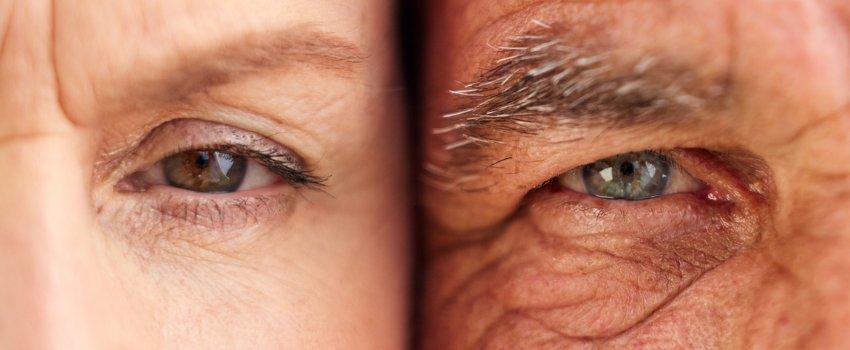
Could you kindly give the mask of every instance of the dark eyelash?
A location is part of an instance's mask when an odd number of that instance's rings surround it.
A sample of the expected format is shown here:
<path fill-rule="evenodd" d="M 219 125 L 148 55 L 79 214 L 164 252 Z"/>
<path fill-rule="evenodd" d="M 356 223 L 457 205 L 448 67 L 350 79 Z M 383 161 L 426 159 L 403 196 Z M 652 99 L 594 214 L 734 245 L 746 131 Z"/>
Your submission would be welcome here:
<path fill-rule="evenodd" d="M 329 176 L 320 176 L 312 174 L 313 170 L 309 169 L 303 169 L 302 163 L 290 154 L 282 152 L 278 149 L 274 148 L 265 153 L 256 150 L 243 145 L 217 145 L 224 150 L 228 151 L 252 158 L 252 159 L 265 166 L 271 171 L 280 176 L 290 185 L 296 188 L 302 186 L 312 190 L 320 190 L 320 187 L 325 187 Z"/>
<path fill-rule="evenodd" d="M 316 191 L 324 192 L 321 188 L 327 186 L 326 183 L 331 176 L 321 176 L 312 174 L 313 169 L 305 169 L 301 161 L 291 154 L 283 151 L 276 147 L 264 151 L 260 151 L 252 147 L 240 144 L 234 144 L 219 143 L 200 146 L 194 146 L 187 149 L 179 149 L 176 153 L 191 150 L 209 150 L 229 152 L 250 158 L 268 169 L 279 176 L 291 186 L 294 188 L 299 188 L 304 187 Z"/>

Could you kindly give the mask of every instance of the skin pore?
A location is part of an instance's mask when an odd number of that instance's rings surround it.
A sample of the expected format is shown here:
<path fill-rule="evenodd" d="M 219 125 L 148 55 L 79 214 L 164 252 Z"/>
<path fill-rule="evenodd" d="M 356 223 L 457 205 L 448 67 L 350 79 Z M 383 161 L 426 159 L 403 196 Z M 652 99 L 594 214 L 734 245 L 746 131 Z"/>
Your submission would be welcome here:
<path fill-rule="evenodd" d="M 402 111 L 395 68 L 390 1 L 36 1 L 0 2 L 0 158 L 3 162 L 0 224 L 0 349 L 401 349 L 407 346 L 408 200 Z M 204 181 L 231 181 L 234 186 L 206 186 Z M 174 160 L 175 153 L 189 158 L 181 163 Z"/>
<path fill-rule="evenodd" d="M 425 275 L 420 344 L 425 349 L 846 349 L 850 304 L 847 297 L 850 239 L 850 124 L 849 7 L 837 1 L 798 0 L 696 1 L 514 1 L 443 0 L 429 3 L 423 98 L 425 245 Z M 659 153 L 696 181 L 652 198 L 634 201 L 598 198 L 563 178 L 590 163 L 642 150 Z"/>

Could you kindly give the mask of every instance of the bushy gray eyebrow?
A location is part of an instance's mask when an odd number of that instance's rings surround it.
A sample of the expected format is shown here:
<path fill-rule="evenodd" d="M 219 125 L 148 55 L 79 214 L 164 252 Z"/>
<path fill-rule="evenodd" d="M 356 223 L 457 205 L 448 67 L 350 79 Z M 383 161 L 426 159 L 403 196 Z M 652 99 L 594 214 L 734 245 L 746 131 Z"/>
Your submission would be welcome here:
<path fill-rule="evenodd" d="M 456 134 L 456 139 L 444 145 L 447 150 L 480 145 L 499 141 L 501 135 L 534 134 L 538 131 L 560 126 L 571 128 L 603 125 L 608 127 L 625 128 L 649 124 L 680 123 L 692 118 L 701 110 L 723 105 L 729 83 L 721 77 L 708 81 L 695 75 L 696 68 L 682 63 L 669 53 L 648 53 L 634 57 L 623 54 L 622 48 L 593 41 L 589 43 L 575 44 L 566 36 L 548 25 L 541 30 L 512 37 L 502 45 L 494 48 L 502 55 L 481 73 L 477 81 L 464 84 L 463 88 L 451 91 L 458 103 L 451 111 L 443 116 L 449 124 L 433 131 L 437 134 Z"/>
<path fill-rule="evenodd" d="M 481 184 L 476 182 L 486 170 L 507 167 L 512 157 L 496 150 L 513 148 L 523 137 L 546 142 L 571 142 L 583 140 L 577 130 L 593 127 L 621 129 L 663 125 L 684 126 L 730 107 L 734 89 L 731 71 L 716 73 L 702 69 L 699 62 L 685 59 L 685 55 L 661 48 L 652 52 L 606 40 L 605 33 L 571 33 L 569 29 L 536 22 L 539 28 L 511 37 L 499 45 L 491 45 L 496 57 L 486 61 L 477 80 L 462 84 L 457 90 L 450 91 L 457 103 L 442 116 L 444 126 L 431 130 L 449 153 L 450 160 L 441 166 L 425 164 L 423 181 L 436 188 L 469 192 L 485 190 L 495 183 Z M 541 133 L 564 128 L 563 133 Z"/>

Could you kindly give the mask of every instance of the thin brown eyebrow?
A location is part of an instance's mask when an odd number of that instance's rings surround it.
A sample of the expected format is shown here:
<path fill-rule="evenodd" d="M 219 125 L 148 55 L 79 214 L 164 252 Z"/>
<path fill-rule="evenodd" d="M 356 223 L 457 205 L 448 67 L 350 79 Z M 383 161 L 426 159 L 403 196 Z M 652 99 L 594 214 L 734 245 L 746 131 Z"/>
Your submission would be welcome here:
<path fill-rule="evenodd" d="M 601 125 L 614 128 L 627 128 L 655 124 L 689 122 L 703 110 L 725 106 L 727 93 L 731 90 L 729 77 L 699 78 L 693 64 L 679 61 L 674 54 L 663 52 L 643 54 L 639 56 L 625 55 L 619 46 L 595 41 L 579 44 L 580 40 L 573 40 L 561 29 L 541 24 L 541 29 L 512 37 L 504 44 L 494 48 L 501 56 L 484 69 L 476 81 L 464 84 L 463 88 L 451 91 L 457 98 L 458 104 L 443 116 L 451 124 L 433 131 L 437 134 L 455 134 L 455 139 L 446 143 L 445 149 L 472 148 L 499 141 L 506 136 L 533 135 L 539 131 L 559 127 L 575 128 Z"/>
<path fill-rule="evenodd" d="M 354 77 L 361 71 L 364 56 L 358 46 L 331 33 L 315 31 L 308 27 L 300 27 L 283 31 L 267 33 L 253 33 L 205 50 L 189 53 L 180 61 L 140 81 L 130 81 L 122 93 L 116 94 L 111 102 L 120 110 L 144 108 L 153 104 L 182 100 L 191 95 L 217 85 L 226 84 L 245 76 L 266 70 L 306 64 L 321 69 L 329 69 L 336 75 Z M 107 111 L 117 109 L 104 106 Z"/>

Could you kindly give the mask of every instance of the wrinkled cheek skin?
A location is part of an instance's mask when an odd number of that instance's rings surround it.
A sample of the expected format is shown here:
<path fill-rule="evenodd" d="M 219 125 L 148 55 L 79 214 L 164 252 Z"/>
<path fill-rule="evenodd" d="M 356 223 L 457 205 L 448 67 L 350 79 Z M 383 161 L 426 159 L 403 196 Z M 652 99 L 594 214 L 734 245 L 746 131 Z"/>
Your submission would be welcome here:
<path fill-rule="evenodd" d="M 708 203 L 691 195 L 674 196 L 667 204 L 655 201 L 651 210 L 636 210 L 632 207 L 618 207 L 585 196 L 542 191 L 528 198 L 528 204 L 505 226 L 495 231 L 488 239 L 435 251 L 427 258 L 423 344 L 425 349 L 490 349 L 679 348 L 683 345 L 679 336 L 691 336 L 696 319 L 685 322 L 681 319 L 694 317 L 693 306 L 681 307 L 683 315 L 677 315 L 677 298 L 703 275 L 727 261 L 756 240 L 757 227 L 744 219 L 753 216 L 746 207 L 735 203 Z M 619 202 L 623 205 L 643 205 Z"/>

